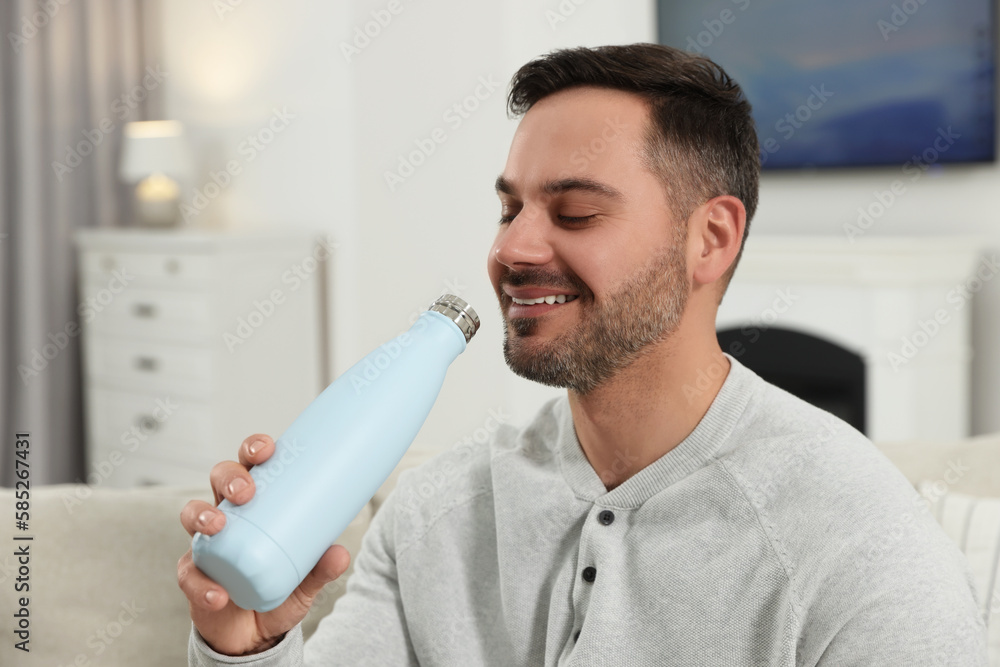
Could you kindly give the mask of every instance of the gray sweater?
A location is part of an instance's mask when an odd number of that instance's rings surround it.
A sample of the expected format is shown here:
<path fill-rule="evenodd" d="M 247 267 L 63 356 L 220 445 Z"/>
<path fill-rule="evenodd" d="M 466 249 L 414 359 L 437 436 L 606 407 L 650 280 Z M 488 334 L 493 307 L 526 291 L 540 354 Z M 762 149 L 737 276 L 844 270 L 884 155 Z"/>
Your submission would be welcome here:
<path fill-rule="evenodd" d="M 215 654 L 193 629 L 189 647 L 190 665 L 247 664 L 263 666 L 394 665 L 515 666 L 839 666 L 987 665 L 985 632 L 965 558 L 937 525 L 908 481 L 866 438 L 845 423 L 771 385 L 730 357 L 732 368 L 720 392 L 696 429 L 677 447 L 609 492 L 579 447 L 566 398 L 548 402 L 526 428 L 502 428 L 487 445 L 458 445 L 403 475 L 367 531 L 345 594 L 305 646 L 298 626 L 280 644 L 260 655 L 237 658 Z"/>

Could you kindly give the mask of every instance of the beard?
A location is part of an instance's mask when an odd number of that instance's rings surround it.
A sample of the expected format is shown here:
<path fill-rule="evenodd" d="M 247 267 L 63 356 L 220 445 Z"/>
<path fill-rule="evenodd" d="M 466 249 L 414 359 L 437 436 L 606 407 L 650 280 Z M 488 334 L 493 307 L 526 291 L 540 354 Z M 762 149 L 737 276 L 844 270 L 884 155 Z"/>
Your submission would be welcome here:
<path fill-rule="evenodd" d="M 579 295 L 576 301 L 581 312 L 581 321 L 568 331 L 545 343 L 530 340 L 539 323 L 536 318 L 507 318 L 503 312 L 510 299 L 505 293 L 501 299 L 501 310 L 506 324 L 504 335 L 504 357 L 509 367 L 521 377 L 547 385 L 569 389 L 581 395 L 587 394 L 641 357 L 650 346 L 667 339 L 676 331 L 687 302 L 685 243 L 681 239 L 675 241 L 626 283 L 598 303 L 589 289 L 579 278 L 536 269 L 506 274 L 500 282 L 514 287 L 531 284 L 557 288 L 569 287 Z"/>

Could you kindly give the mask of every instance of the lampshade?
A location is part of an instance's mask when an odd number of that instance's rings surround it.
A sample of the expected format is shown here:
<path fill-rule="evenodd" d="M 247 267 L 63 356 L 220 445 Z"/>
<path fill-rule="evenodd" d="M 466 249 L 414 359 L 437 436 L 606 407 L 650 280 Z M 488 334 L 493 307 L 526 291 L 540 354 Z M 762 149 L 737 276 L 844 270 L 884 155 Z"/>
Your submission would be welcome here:
<path fill-rule="evenodd" d="M 154 173 L 160 173 L 182 178 L 190 169 L 190 158 L 184 138 L 183 125 L 177 121 L 145 121 L 126 123 L 122 157 L 119 172 L 120 178 L 126 182 L 135 182 L 141 180 Z"/>

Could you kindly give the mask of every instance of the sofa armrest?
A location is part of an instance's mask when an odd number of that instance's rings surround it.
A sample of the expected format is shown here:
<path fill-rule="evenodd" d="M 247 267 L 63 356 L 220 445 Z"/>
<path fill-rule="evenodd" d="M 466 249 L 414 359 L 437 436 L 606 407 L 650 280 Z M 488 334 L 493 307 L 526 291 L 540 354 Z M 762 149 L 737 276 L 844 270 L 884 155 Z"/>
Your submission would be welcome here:
<path fill-rule="evenodd" d="M 191 627 L 188 603 L 176 582 L 176 564 L 190 546 L 190 539 L 178 520 L 181 509 L 191 498 L 214 502 L 210 489 L 164 486 L 116 489 L 67 484 L 31 488 L 29 530 L 19 536 L 32 535 L 32 541 L 15 542 L 13 521 L 4 521 L 0 532 L 4 545 L 25 544 L 29 550 L 29 591 L 14 591 L 19 565 L 11 547 L 0 558 L 0 609 L 18 610 L 18 597 L 29 597 L 30 653 L 15 649 L 11 640 L 0 645 L 0 663 L 27 667 L 80 664 L 139 665 L 146 667 L 171 667 L 186 664 L 188 635 Z M 310 634 L 341 593 L 349 571 L 325 590 L 303 623 L 303 630 Z M 370 504 L 365 507 L 337 540 L 355 557 L 372 515 Z M 0 488 L 0 505 L 12 518 L 15 498 L 13 489 Z"/>
<path fill-rule="evenodd" d="M 996 475 L 1000 467 L 1000 433 L 994 433 L 953 441 L 925 441 L 875 442 L 876 446 L 894 463 L 914 485 L 922 481 L 938 482 L 942 480 L 949 490 L 979 496 L 1000 496 L 1000 475 Z"/>

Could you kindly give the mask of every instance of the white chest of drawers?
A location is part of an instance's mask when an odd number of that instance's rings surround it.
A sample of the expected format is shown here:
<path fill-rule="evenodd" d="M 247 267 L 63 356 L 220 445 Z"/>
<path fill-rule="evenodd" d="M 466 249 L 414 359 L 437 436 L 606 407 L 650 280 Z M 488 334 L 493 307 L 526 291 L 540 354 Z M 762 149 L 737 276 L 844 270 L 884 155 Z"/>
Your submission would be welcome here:
<path fill-rule="evenodd" d="M 210 467 L 221 460 L 235 459 L 238 445 L 247 436 L 259 431 L 277 437 L 325 386 L 327 362 L 325 284 L 332 243 L 316 235 L 130 230 L 84 230 L 76 236 L 79 251 L 80 321 L 82 333 L 88 483 L 122 487 L 151 484 L 207 484 Z"/>

